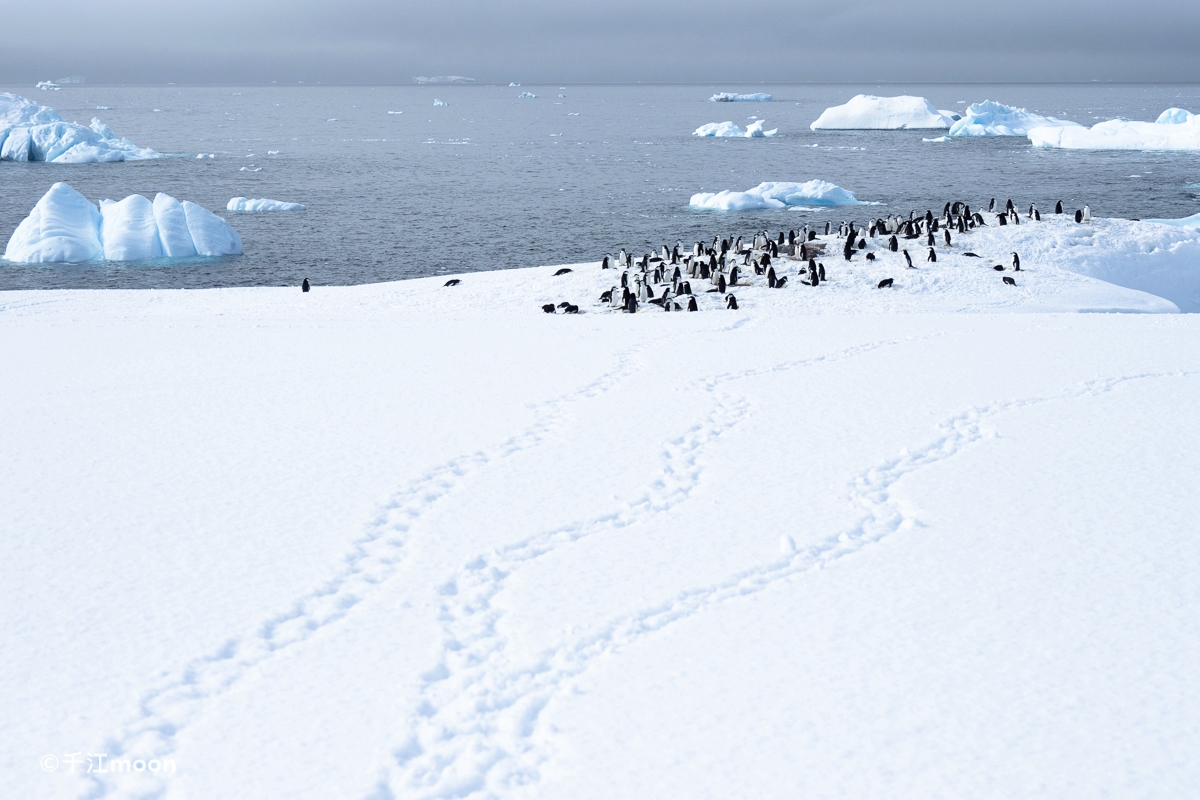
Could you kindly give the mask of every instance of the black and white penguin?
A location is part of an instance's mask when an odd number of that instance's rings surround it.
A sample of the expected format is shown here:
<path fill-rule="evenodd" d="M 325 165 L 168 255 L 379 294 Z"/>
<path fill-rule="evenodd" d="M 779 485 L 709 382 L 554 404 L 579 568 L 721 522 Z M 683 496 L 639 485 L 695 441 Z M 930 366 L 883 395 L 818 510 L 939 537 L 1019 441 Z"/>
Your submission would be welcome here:
<path fill-rule="evenodd" d="M 990 213 L 994 212 L 995 206 L 995 198 L 992 198 L 989 203 L 988 210 L 989 214 Z"/>
<path fill-rule="evenodd" d="M 927 233 L 927 238 L 926 245 L 930 247 L 934 246 L 934 237 L 932 231 Z"/>
<path fill-rule="evenodd" d="M 601 264 L 602 269 L 610 269 L 610 254 L 606 253 L 603 258 Z"/>
<path fill-rule="evenodd" d="M 831 231 L 831 222 L 827 221 L 825 225 L 825 235 L 829 235 Z"/>
<path fill-rule="evenodd" d="M 462 281 L 459 279 L 450 279 L 443 285 L 446 287 L 450 287 L 459 285 Z"/>
<path fill-rule="evenodd" d="M 555 304 L 551 303 L 549 304 L 545 304 L 541 306 L 544 313 L 552 314 L 556 313 L 556 309 Z"/>
<path fill-rule="evenodd" d="M 951 236 L 949 228 L 943 229 L 943 235 L 944 243 L 946 247 L 951 247 Z"/>
<path fill-rule="evenodd" d="M 1000 271 L 1001 272 L 1005 270 L 1005 267 L 1002 265 L 994 265 L 993 269 L 996 271 Z"/>
<path fill-rule="evenodd" d="M 936 262 L 937 260 L 935 249 L 932 247 L 928 248 L 927 262 Z"/>
<path fill-rule="evenodd" d="M 687 311 L 690 312 L 698 311 L 698 305 L 695 296 L 690 296 L 687 306 Z"/>
<path fill-rule="evenodd" d="M 1002 214 L 997 217 L 998 224 L 1001 226 L 1006 226 L 1008 223 L 1008 214 Z"/>
<path fill-rule="evenodd" d="M 1006 203 L 1006 213 L 1012 213 L 1015 209 L 1012 199 L 1008 199 Z"/>
<path fill-rule="evenodd" d="M 1076 224 L 1081 224 L 1083 221 L 1083 214 L 1082 210 L 1077 209 L 1074 216 Z"/>
<path fill-rule="evenodd" d="M 725 278 L 724 273 L 718 273 L 717 288 L 719 293 L 725 294 L 727 287 Z"/>
<path fill-rule="evenodd" d="M 774 268 L 770 267 L 767 271 L 766 275 L 767 279 L 767 284 L 769 288 L 775 288 L 777 281 L 776 274 Z"/>
<path fill-rule="evenodd" d="M 912 262 L 912 260 L 907 250 L 904 250 L 903 253 L 907 266 L 906 268 L 911 269 L 915 268 Z"/>
<path fill-rule="evenodd" d="M 822 263 L 817 265 L 817 273 L 820 281 L 824 282 L 826 279 L 826 274 L 825 269 Z"/>
<path fill-rule="evenodd" d="M 867 261 L 872 261 L 876 260 L 876 257 L 874 253 L 867 253 L 866 258 Z"/>
<path fill-rule="evenodd" d="M 310 287 L 309 278 L 305 277 L 302 282 L 301 288 L 302 292 L 306 293 L 310 291 Z"/>
<path fill-rule="evenodd" d="M 1082 212 L 1083 218 L 1083 222 L 1089 224 L 1092 220 L 1090 205 L 1085 204 Z"/>
<path fill-rule="evenodd" d="M 690 284 L 690 281 L 684 281 L 681 286 L 681 293 L 689 296 L 693 294 Z"/>
<path fill-rule="evenodd" d="M 637 298 L 631 292 L 626 296 L 623 311 L 627 313 L 636 313 L 638 304 Z"/>
<path fill-rule="evenodd" d="M 628 288 L 629 283 L 628 280 L 628 270 L 622 273 L 620 281 L 622 288 Z"/>
<path fill-rule="evenodd" d="M 739 271 L 736 265 L 730 269 L 729 278 L 729 285 L 737 285 L 739 278 Z"/>
<path fill-rule="evenodd" d="M 737 300 L 735 296 L 731 294 L 727 294 L 725 299 L 726 301 L 726 308 L 730 310 L 738 310 L 738 305 Z"/>
<path fill-rule="evenodd" d="M 1061 201 L 1057 201 L 1055 208 L 1055 214 L 1059 215 L 1063 214 L 1063 205 Z"/>
<path fill-rule="evenodd" d="M 556 271 L 554 274 L 555 277 L 567 274 L 573 271 L 571 268 L 563 267 Z"/>
<path fill-rule="evenodd" d="M 893 234 L 889 239 L 888 245 L 890 252 L 898 252 L 899 248 L 898 245 L 898 241 L 897 237 Z"/>
<path fill-rule="evenodd" d="M 1014 286 L 1016 285 L 1014 278 L 1007 276 L 1002 276 L 1002 282 L 1007 285 Z"/>
<path fill-rule="evenodd" d="M 878 283 L 877 286 L 879 289 L 891 287 L 893 284 L 893 278 L 885 278 Z"/>
<path fill-rule="evenodd" d="M 1020 260 L 1019 256 L 1015 251 L 1012 254 L 1012 263 L 1014 271 L 1021 271 Z"/>
<path fill-rule="evenodd" d="M 568 302 L 564 301 L 564 302 L 559 303 L 558 307 L 563 309 L 563 313 L 570 314 L 577 314 L 579 311 L 579 307 Z"/>

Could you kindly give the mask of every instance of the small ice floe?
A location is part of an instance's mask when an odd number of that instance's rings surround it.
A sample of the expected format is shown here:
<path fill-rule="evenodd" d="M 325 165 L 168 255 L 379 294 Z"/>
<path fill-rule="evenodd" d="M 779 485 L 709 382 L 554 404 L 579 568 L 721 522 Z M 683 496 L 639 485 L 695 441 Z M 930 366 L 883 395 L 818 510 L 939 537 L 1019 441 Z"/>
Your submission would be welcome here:
<path fill-rule="evenodd" d="M 62 86 L 52 81 L 41 81 L 36 84 L 36 88 L 40 90 L 47 91 L 61 90 Z"/>
<path fill-rule="evenodd" d="M 449 105 L 448 103 L 439 99 L 435 98 L 432 104 L 436 107 L 445 107 Z"/>
<path fill-rule="evenodd" d="M 521 85 L 520 83 L 516 82 L 510 82 L 509 87 L 520 87 Z"/>
<path fill-rule="evenodd" d="M 250 172 L 254 173 L 261 172 L 261 168 L 257 167 L 253 165 L 245 166 L 240 168 L 240 171 L 246 172 Z"/>
<path fill-rule="evenodd" d="M 694 209 L 728 211 L 767 209 L 780 209 L 792 207 L 824 207 L 868 204 L 857 199 L 853 193 L 827 181 L 811 180 L 805 183 L 783 182 L 765 182 L 747 191 L 734 191 L 726 190 L 715 193 L 698 193 L 691 196 L 689 206 Z"/>
<path fill-rule="evenodd" d="M 709 99 L 710 102 L 766 102 L 773 100 L 773 95 L 766 93 L 753 93 L 749 94 L 727 93 L 724 92 L 712 95 Z"/>
<path fill-rule="evenodd" d="M 26 263 L 142 260 L 156 258 L 187 258 L 241 254 L 242 240 L 228 222 L 196 204 L 159 193 L 152 201 L 140 195 L 132 195 L 120 201 L 104 200 L 97 206 L 67 184 L 60 182 L 54 184 L 15 230 L 4 252 L 5 260 Z"/>
<path fill-rule="evenodd" d="M 112 107 L 104 105 L 98 105 L 100 106 L 96 106 L 96 110 L 112 110 Z"/>
<path fill-rule="evenodd" d="M 579 116 L 579 112 L 568 112 L 567 116 Z"/>
<path fill-rule="evenodd" d="M 924 97 L 906 96 L 880 97 L 869 95 L 857 95 L 844 105 L 827 108 L 810 126 L 811 130 L 834 129 L 862 129 L 885 130 L 920 129 L 947 129 L 960 118 L 957 114 L 937 109 Z"/>
<path fill-rule="evenodd" d="M 399 115 L 405 113 L 402 111 L 388 111 L 387 113 L 390 115 Z"/>
<path fill-rule="evenodd" d="M 522 91 L 517 98 L 532 99 L 538 97 L 534 93 L 526 91 Z"/>
<path fill-rule="evenodd" d="M 306 205 L 263 198 L 252 199 L 254 198 L 236 197 L 229 200 L 226 207 L 227 211 L 240 212 L 273 211 L 306 211 Z"/>
<path fill-rule="evenodd" d="M 196 156 L 196 159 L 215 159 L 215 154 L 211 153 L 201 153 Z"/>
<path fill-rule="evenodd" d="M 1169 108 L 1160 115 L 1154 123 L 1116 119 L 1101 122 L 1091 127 L 1040 127 L 1029 130 L 1027 135 L 1034 146 L 1071 149 L 1167 151 L 1200 151 L 1200 116 L 1179 108 Z"/>
<path fill-rule="evenodd" d="M 268 150 L 267 153 L 268 156 L 273 156 L 280 155 L 282 151 L 278 150 Z"/>
<path fill-rule="evenodd" d="M 338 118 L 330 118 L 325 121 L 329 122 L 334 122 L 338 121 Z"/>
<path fill-rule="evenodd" d="M 724 138 L 762 138 L 775 136 L 778 129 L 763 131 L 764 120 L 755 120 L 744 130 L 731 121 L 716 123 L 709 123 L 701 126 L 693 132 L 693 136 Z"/>
<path fill-rule="evenodd" d="M 923 138 L 922 141 L 925 142 L 947 142 L 951 140 L 951 136 L 942 136 L 931 138 Z"/>

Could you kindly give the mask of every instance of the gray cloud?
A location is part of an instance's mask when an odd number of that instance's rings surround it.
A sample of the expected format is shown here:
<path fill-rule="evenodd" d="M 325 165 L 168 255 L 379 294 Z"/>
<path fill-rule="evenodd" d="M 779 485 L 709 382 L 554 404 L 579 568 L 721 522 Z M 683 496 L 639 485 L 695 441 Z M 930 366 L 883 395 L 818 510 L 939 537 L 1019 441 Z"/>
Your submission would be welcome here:
<path fill-rule="evenodd" d="M 1062 7 L 1026 0 L 966 4 L 917 0 L 902 3 L 853 0 L 838 2 L 623 0 L 575 5 L 537 0 L 502 3 L 467 0 L 417 4 L 361 0 L 320 4 L 274 0 L 214 0 L 201 6 L 168 7 L 148 0 L 130 0 L 117 4 L 59 0 L 49 22 L 46 7 L 26 3 L 6 10 L 0 36 L 0 79 L 15 83 L 79 73 L 92 82 L 162 82 L 239 83 L 310 81 L 404 84 L 412 75 L 462 74 L 487 82 L 646 82 L 945 81 L 1200 81 L 1200 4 L 1181 4 L 1174 0 L 1146 0 L 1133 8 L 1108 0 Z"/>

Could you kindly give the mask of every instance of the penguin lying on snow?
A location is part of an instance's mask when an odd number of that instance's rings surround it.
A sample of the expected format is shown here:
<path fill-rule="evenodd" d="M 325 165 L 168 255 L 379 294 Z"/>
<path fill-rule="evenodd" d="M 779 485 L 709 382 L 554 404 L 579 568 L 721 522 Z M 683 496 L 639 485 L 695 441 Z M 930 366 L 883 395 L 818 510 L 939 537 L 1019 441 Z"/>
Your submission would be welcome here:
<path fill-rule="evenodd" d="M 1015 286 L 1015 280 L 1011 277 L 1007 276 L 1003 276 L 1002 279 L 1003 283 L 1007 285 Z"/>
<path fill-rule="evenodd" d="M 462 281 L 459 279 L 452 279 L 447 281 L 444 285 L 444 287 L 450 287 L 459 285 Z"/>
<path fill-rule="evenodd" d="M 893 284 L 893 278 L 887 278 L 880 281 L 877 286 L 879 289 L 891 287 Z"/>
<path fill-rule="evenodd" d="M 557 270 L 554 274 L 555 277 L 560 276 L 574 271 L 570 268 L 564 267 Z"/>
<path fill-rule="evenodd" d="M 570 303 L 565 301 L 558 304 L 558 308 L 563 309 L 563 313 L 570 314 L 575 314 L 579 313 L 579 309 L 577 305 L 570 304 Z"/>
<path fill-rule="evenodd" d="M 964 252 L 962 255 L 966 257 L 972 257 L 977 258 L 981 257 L 977 254 L 967 251 L 969 252 Z"/>
<path fill-rule="evenodd" d="M 1002 265 L 996 265 L 992 268 L 996 271 L 1004 271 L 1005 267 Z"/>
<path fill-rule="evenodd" d="M 552 314 L 556 313 L 556 309 L 555 304 L 551 303 L 540 306 L 544 313 Z"/>

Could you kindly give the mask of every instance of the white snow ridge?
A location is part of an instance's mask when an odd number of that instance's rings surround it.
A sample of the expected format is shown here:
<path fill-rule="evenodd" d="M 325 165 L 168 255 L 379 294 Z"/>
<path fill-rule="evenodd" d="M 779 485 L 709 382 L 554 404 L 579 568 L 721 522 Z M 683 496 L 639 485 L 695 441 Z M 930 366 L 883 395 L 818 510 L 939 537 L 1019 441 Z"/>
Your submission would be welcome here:
<path fill-rule="evenodd" d="M 868 95 L 857 95 L 845 104 L 828 108 L 810 125 L 811 130 L 834 129 L 878 129 L 889 130 L 912 129 L 948 129 L 960 116 L 952 112 L 938 110 L 926 98 L 910 96 L 880 97 Z"/>
<path fill-rule="evenodd" d="M 53 109 L 11 93 L 0 93 L 0 160 L 69 163 L 110 162 L 159 158 L 160 154 L 150 149 L 138 147 L 127 140 L 117 136 L 97 118 L 92 119 L 90 127 L 64 121 Z"/>
<path fill-rule="evenodd" d="M 196 204 L 159 193 L 152 202 L 142 195 L 132 195 L 120 201 L 103 200 L 98 208 L 66 183 L 55 183 L 12 234 L 3 256 L 6 261 L 29 263 L 54 262 L 120 261 L 163 258 L 210 257 L 242 253 L 242 242 L 236 231 L 224 220 Z"/>

